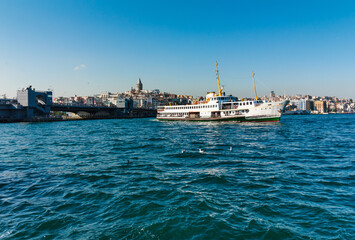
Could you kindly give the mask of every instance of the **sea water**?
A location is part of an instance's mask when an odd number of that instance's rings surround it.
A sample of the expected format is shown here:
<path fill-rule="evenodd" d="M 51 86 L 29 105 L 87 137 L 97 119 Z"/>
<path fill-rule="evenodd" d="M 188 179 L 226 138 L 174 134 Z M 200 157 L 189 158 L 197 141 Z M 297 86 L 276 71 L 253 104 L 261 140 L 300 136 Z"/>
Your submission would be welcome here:
<path fill-rule="evenodd" d="M 355 172 L 355 114 L 335 115 L 284 116 L 279 123 L 268 123 L 160 122 L 152 118 L 142 119 L 122 119 L 36 123 L 0 124 L 0 239 L 355 239 L 355 198 L 354 194 Z"/>

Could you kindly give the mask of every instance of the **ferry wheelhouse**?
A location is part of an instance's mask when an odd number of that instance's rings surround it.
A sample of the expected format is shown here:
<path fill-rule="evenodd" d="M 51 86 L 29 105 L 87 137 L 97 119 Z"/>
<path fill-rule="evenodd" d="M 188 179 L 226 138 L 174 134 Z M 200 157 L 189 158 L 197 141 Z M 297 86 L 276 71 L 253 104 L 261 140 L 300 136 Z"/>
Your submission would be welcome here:
<path fill-rule="evenodd" d="M 219 90 L 218 94 L 211 92 L 206 95 L 206 101 L 198 102 L 194 104 L 186 105 L 159 106 L 157 110 L 157 120 L 175 120 L 198 121 L 266 121 L 271 121 L 275 122 L 279 121 L 288 101 L 273 102 L 269 102 L 258 100 L 256 93 L 254 77 L 254 73 L 252 74 L 253 78 L 256 100 L 239 100 L 238 98 L 231 96 L 225 96 L 220 86 L 217 62 L 216 65 L 216 70 Z"/>

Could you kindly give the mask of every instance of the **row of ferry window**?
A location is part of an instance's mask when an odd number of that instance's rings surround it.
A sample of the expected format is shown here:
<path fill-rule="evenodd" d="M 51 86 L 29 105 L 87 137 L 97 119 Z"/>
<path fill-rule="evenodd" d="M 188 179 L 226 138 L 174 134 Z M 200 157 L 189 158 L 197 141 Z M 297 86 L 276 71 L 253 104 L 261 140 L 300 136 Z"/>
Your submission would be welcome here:
<path fill-rule="evenodd" d="M 190 114 L 188 113 L 160 113 L 159 115 L 163 117 L 165 116 L 168 117 L 172 117 L 187 116 Z M 230 111 L 226 111 L 225 110 L 224 115 L 229 115 L 233 114 L 237 115 L 241 113 L 247 113 L 250 111 L 247 109 L 245 110 Z"/>
<path fill-rule="evenodd" d="M 175 107 L 167 107 L 167 109 L 194 109 L 209 108 L 214 108 L 218 106 L 216 105 L 201 105 L 197 106 L 191 106 Z"/>
<path fill-rule="evenodd" d="M 238 102 L 240 103 L 236 103 L 236 105 L 242 106 L 243 105 L 252 105 L 252 102 Z"/>
<path fill-rule="evenodd" d="M 225 111 L 224 113 L 225 115 L 232 114 L 247 113 L 249 112 L 249 109 L 245 109 L 247 110 L 243 110 L 231 111 Z"/>
<path fill-rule="evenodd" d="M 253 103 L 254 102 L 237 102 L 236 105 L 241 105 L 239 106 L 244 105 L 252 105 Z M 263 103 L 264 102 L 259 100 L 254 103 Z"/>
<path fill-rule="evenodd" d="M 219 100 L 231 100 L 231 98 L 229 97 L 219 97 L 217 98 L 211 98 L 212 101 Z"/>

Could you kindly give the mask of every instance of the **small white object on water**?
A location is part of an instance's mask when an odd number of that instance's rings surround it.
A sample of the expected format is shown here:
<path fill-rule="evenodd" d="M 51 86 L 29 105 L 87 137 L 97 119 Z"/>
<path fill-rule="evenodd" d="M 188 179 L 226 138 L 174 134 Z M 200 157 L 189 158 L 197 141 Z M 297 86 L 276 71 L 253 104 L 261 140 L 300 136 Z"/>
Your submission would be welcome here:
<path fill-rule="evenodd" d="M 204 153 L 205 151 L 201 149 L 199 149 L 199 153 Z"/>
<path fill-rule="evenodd" d="M 181 152 L 182 154 L 185 153 L 185 150 L 182 150 Z"/>
<path fill-rule="evenodd" d="M 230 149 L 231 153 L 233 149 L 231 145 Z"/>

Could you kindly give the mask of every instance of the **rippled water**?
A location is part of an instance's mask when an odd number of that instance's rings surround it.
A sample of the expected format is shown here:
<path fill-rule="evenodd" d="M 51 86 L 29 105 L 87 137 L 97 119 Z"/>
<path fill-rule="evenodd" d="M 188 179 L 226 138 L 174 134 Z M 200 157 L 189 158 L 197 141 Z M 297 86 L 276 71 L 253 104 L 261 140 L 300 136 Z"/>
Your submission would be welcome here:
<path fill-rule="evenodd" d="M 0 124 L 0 239 L 215 239 L 355 239 L 354 161 L 355 157 L 355 115 L 322 115 L 318 116 L 285 116 L 280 123 L 216 123 L 160 122 L 153 119 L 136 119 L 77 121 L 69 122 Z M 200 148 L 206 152 L 199 153 Z"/>

